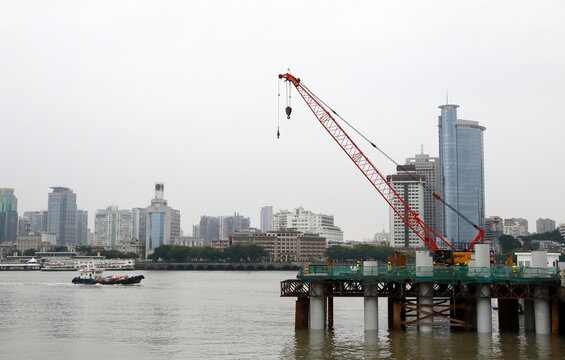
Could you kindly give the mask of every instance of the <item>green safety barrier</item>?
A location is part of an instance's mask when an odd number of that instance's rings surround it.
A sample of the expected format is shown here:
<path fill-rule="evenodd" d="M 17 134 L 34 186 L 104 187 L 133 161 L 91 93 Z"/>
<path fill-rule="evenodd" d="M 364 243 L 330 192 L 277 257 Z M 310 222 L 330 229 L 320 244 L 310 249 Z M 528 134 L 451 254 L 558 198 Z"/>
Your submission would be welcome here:
<path fill-rule="evenodd" d="M 484 268 L 461 266 L 446 267 L 442 266 L 426 267 L 405 267 L 369 266 L 371 267 L 311 265 L 302 267 L 298 272 L 297 279 L 307 282 L 325 280 L 346 280 L 361 281 L 367 284 L 372 284 L 388 282 L 402 282 L 409 280 L 414 283 L 431 282 L 445 284 L 495 283 L 528 284 L 552 284 L 560 280 L 559 269 L 549 268 L 540 268 L 522 267 L 516 268 L 500 267 Z"/>

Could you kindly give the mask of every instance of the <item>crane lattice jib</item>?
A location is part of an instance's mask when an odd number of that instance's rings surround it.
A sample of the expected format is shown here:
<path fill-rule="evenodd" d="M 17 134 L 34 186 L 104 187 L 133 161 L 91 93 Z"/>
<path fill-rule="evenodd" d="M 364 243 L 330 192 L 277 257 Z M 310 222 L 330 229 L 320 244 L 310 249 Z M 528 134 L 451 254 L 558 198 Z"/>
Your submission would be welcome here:
<path fill-rule="evenodd" d="M 351 139 L 330 114 L 300 82 L 301 81 L 289 73 L 278 76 L 293 84 L 299 93 L 322 125 L 339 145 L 395 212 L 414 233 L 432 250 L 437 250 L 438 246 L 428 232 L 429 227 L 419 218 L 417 213 L 413 212 L 370 161 Z M 447 245 L 451 245 L 434 232 L 434 234 L 443 240 Z"/>

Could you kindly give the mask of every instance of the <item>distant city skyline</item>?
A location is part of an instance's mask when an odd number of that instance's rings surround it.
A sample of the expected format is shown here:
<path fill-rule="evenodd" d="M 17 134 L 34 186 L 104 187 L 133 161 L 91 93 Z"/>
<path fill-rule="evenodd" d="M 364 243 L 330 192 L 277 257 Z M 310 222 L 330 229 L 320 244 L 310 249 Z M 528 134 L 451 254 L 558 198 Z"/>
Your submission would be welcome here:
<path fill-rule="evenodd" d="M 43 222 L 46 227 L 47 211 L 45 210 L 27 210 L 22 212 L 18 211 L 18 218 L 25 217 L 33 220 L 31 224 L 35 224 L 36 229 L 40 229 L 40 223 Z M 381 230 L 377 230 L 370 236 L 357 239 L 350 239 L 344 238 L 344 241 L 371 241 L 375 235 L 383 230 L 386 232 L 390 232 L 389 224 L 386 226 L 381 226 Z M 259 210 L 259 215 L 255 220 L 255 222 L 251 221 L 249 223 L 249 227 L 260 229 L 261 224 L 260 217 L 260 213 L 262 209 L 271 207 L 277 211 L 282 210 L 272 206 L 261 206 L 257 209 Z M 199 223 L 198 221 L 193 224 L 182 224 L 181 229 L 185 235 L 192 234 L 193 228 L 194 226 L 198 227 Z M 96 211 L 92 211 L 91 213 L 92 218 L 88 217 L 88 228 L 94 236 L 95 230 L 95 215 Z M 142 222 L 143 227 L 140 231 L 140 221 L 144 221 L 139 219 L 139 212 L 137 216 L 137 227 L 135 227 L 137 236 L 143 236 L 145 231 L 145 223 Z M 536 217 L 535 220 L 530 221 L 530 223 L 536 223 L 537 220 L 552 220 L 556 224 L 561 224 L 565 222 L 559 219 L 553 219 Z M 125 210 L 143 212 L 147 209 L 144 208 L 135 207 L 131 208 L 124 208 Z M 82 213 L 88 216 L 88 210 L 77 210 L 77 214 Z M 407 158 L 407 164 L 416 159 L 414 158 Z M 503 218 L 511 218 L 495 214 L 493 215 L 488 215 L 487 218 L 490 216 L 499 216 Z M 17 189 L 14 189 L 14 197 L 17 193 Z M 346 233 L 347 229 L 341 229 Z M 252 220 L 252 215 L 248 217 Z M 117 205 L 108 205 L 113 206 L 117 207 Z M 48 231 L 46 230 L 37 230 L 40 231 Z M 223 216 L 215 216 L 219 218 Z"/>

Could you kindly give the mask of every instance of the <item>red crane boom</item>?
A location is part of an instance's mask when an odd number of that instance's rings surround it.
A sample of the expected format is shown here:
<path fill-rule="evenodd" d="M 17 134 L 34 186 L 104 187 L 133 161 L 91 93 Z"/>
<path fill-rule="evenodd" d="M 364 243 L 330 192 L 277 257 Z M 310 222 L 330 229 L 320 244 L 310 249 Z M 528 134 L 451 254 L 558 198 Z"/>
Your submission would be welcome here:
<path fill-rule="evenodd" d="M 431 233 L 441 240 L 448 246 L 452 248 L 451 244 L 439 235 L 419 218 L 418 213 L 413 212 L 403 200 L 359 148 L 336 121 L 330 113 L 312 93 L 301 84 L 300 79 L 288 73 L 279 75 L 279 79 L 283 79 L 294 85 L 298 92 L 312 111 L 321 124 L 338 144 L 395 212 L 404 222 L 431 250 L 436 251 L 438 247 L 435 241 L 430 234 Z"/>

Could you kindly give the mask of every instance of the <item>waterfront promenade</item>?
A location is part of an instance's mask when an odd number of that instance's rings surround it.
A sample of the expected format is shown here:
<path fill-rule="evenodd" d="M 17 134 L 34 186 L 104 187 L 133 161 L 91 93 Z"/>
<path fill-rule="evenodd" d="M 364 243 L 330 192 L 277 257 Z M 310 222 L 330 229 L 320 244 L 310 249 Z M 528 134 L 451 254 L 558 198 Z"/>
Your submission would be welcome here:
<path fill-rule="evenodd" d="M 179 263 L 157 262 L 138 262 L 134 265 L 136 270 L 187 270 L 210 271 L 218 270 L 223 271 L 287 271 L 294 270 L 298 271 L 305 264 L 301 263 L 225 263 L 203 262 Z"/>

